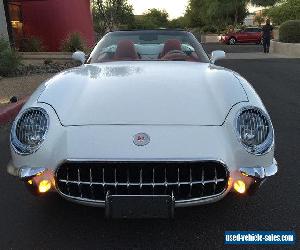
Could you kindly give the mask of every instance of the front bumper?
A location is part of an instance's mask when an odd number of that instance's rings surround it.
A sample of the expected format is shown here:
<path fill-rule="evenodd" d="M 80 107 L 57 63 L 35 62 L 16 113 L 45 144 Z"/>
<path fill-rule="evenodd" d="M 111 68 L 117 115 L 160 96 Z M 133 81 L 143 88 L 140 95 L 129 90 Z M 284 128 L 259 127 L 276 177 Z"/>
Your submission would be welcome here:
<path fill-rule="evenodd" d="M 267 167 L 256 166 L 258 167 L 241 167 L 238 171 L 234 172 L 230 172 L 230 176 L 227 189 L 222 194 L 202 199 L 193 199 L 184 201 L 176 202 L 175 200 L 175 207 L 183 207 L 201 205 L 218 201 L 225 197 L 229 192 L 233 190 L 233 184 L 235 180 L 242 179 L 246 179 L 247 187 L 247 193 L 251 194 L 255 193 L 266 180 L 270 177 L 274 176 L 278 171 L 278 165 L 275 159 L 273 159 L 273 163 Z M 10 162 L 7 167 L 8 173 L 19 178 L 27 184 L 27 181 L 33 179 L 37 177 L 42 181 L 43 175 L 47 175 L 48 180 L 49 178 L 49 170 L 45 168 L 31 168 L 27 167 L 17 168 Z M 83 199 L 75 199 L 61 194 L 54 184 L 52 190 L 57 192 L 61 195 L 66 199 L 72 201 L 85 205 L 101 207 L 105 207 L 105 202 L 93 201 L 95 202 L 87 201 Z M 53 183 L 55 183 L 54 173 L 51 170 L 52 175 Z"/>

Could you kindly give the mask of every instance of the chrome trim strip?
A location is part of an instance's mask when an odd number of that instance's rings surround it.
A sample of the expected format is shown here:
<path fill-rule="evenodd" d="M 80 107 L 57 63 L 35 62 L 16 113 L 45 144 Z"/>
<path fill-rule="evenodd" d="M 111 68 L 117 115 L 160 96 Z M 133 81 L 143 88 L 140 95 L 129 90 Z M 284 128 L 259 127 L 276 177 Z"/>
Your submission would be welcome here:
<path fill-rule="evenodd" d="M 187 200 L 175 201 L 175 207 L 185 207 L 198 205 L 203 204 L 205 204 L 217 201 L 223 198 L 228 194 L 230 190 L 229 189 L 227 185 L 227 188 L 221 193 L 217 195 L 209 196 L 202 198 L 198 198 Z M 89 206 L 100 207 L 105 207 L 105 201 L 94 200 L 90 199 L 80 198 L 75 198 L 71 196 L 65 195 L 61 193 L 58 191 L 59 194 L 64 198 L 69 201 Z"/>
<path fill-rule="evenodd" d="M 151 183 L 141 183 L 143 182 L 137 183 L 132 183 L 131 181 L 130 185 L 135 186 L 153 186 L 153 188 L 156 186 L 163 186 L 166 184 L 164 183 L 155 182 Z M 117 182 L 119 183 L 113 182 L 115 183 L 104 182 L 106 183 L 98 182 L 92 182 L 92 185 L 100 185 L 115 186 L 116 184 L 119 186 L 127 186 L 127 183 L 123 183 Z M 223 182 L 226 180 L 224 179 L 213 179 L 215 180 L 205 181 L 194 181 L 193 184 L 201 184 L 203 185 L 211 183 L 219 182 Z M 59 182 L 75 184 L 79 185 L 82 184 L 89 185 L 90 183 L 91 182 L 77 181 L 69 181 L 61 179 L 60 178 Z M 190 185 L 190 182 L 177 182 L 173 183 L 171 182 L 167 182 L 168 185 L 172 185 L 173 186 L 178 185 L 176 186 L 185 185 Z"/>

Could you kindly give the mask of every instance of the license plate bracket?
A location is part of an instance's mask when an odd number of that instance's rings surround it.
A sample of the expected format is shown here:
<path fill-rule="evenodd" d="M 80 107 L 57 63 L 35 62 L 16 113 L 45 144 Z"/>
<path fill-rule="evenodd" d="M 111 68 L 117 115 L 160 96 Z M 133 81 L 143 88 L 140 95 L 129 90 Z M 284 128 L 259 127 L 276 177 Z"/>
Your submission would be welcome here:
<path fill-rule="evenodd" d="M 127 219 L 150 218 L 173 218 L 174 216 L 175 200 L 173 196 L 167 195 L 154 196 L 150 195 L 107 195 L 105 205 L 106 217 L 116 219 Z"/>

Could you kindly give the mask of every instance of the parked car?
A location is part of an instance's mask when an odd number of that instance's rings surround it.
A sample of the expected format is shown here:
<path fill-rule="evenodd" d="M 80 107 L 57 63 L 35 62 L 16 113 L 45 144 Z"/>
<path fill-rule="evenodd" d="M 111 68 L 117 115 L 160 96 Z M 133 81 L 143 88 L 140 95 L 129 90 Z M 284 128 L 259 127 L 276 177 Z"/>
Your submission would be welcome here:
<path fill-rule="evenodd" d="M 11 129 L 11 148 L 12 160 L 8 166 L 8 172 L 23 181 L 33 194 L 42 195 L 52 191 L 71 201 L 86 205 L 104 207 L 108 217 L 166 217 L 173 216 L 175 207 L 185 207 L 215 202 L 222 199 L 230 192 L 236 192 L 241 195 L 254 193 L 265 180 L 277 172 L 277 164 L 274 158 L 274 132 L 271 120 L 263 103 L 250 84 L 239 74 L 225 68 L 215 65 L 216 61 L 225 57 L 225 51 L 213 51 L 210 60 L 201 45 L 191 33 L 183 31 L 161 30 L 150 31 L 120 31 L 109 33 L 101 40 L 88 57 L 82 52 L 75 52 L 73 58 L 81 62 L 82 66 L 64 71 L 43 83 L 29 99 L 16 118 Z"/>
<path fill-rule="evenodd" d="M 261 44 L 262 42 L 262 29 L 258 27 L 251 27 L 235 32 L 230 32 L 224 35 L 221 35 L 219 38 L 220 42 L 225 43 L 231 45 L 233 45 L 237 43 L 252 43 Z"/>

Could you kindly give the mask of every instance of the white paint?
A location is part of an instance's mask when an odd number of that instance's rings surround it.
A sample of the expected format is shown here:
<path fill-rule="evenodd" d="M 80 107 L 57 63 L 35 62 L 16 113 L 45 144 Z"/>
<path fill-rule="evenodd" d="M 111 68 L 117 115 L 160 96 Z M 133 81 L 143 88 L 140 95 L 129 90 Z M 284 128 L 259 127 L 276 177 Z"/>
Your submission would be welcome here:
<path fill-rule="evenodd" d="M 94 125 L 117 124 L 129 125 L 136 124 L 159 125 L 221 125 L 232 106 L 240 102 L 247 101 L 247 97 L 241 85 L 231 72 L 210 67 L 209 63 L 145 61 L 141 62 L 117 62 L 87 65 L 64 72 L 46 83 L 46 88 L 37 101 L 50 104 L 54 107 L 61 121 L 65 126 L 74 125 Z"/>
<path fill-rule="evenodd" d="M 137 161 L 194 160 L 213 159 L 222 161 L 227 165 L 232 178 L 236 178 L 238 170 L 243 167 L 267 167 L 272 165 L 274 157 L 274 147 L 266 155 L 256 156 L 248 153 L 238 140 L 235 125 L 235 120 L 238 113 L 244 106 L 254 106 L 266 110 L 259 97 L 251 85 L 237 73 L 212 64 L 189 62 L 140 62 L 116 62 L 86 65 L 60 73 L 40 86 L 24 106 L 20 112 L 30 107 L 40 107 L 46 110 L 50 118 L 50 124 L 46 139 L 36 153 L 26 156 L 21 156 L 12 151 L 12 161 L 15 168 L 25 167 L 43 167 L 54 170 L 66 159 L 84 161 L 119 161 L 126 160 Z M 150 143 L 143 147 L 136 146 L 133 141 L 136 133 L 146 133 L 150 138 Z M 213 202 L 224 196 L 206 201 Z"/>

